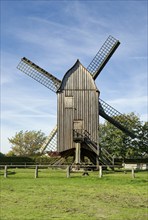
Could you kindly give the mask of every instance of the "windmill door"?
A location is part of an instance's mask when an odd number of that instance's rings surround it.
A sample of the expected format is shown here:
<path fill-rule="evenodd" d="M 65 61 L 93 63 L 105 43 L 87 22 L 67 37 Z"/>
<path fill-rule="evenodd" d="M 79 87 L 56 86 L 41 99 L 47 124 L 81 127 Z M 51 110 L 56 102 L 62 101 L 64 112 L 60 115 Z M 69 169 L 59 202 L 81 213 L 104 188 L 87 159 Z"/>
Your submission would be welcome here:
<path fill-rule="evenodd" d="M 84 125 L 83 120 L 74 120 L 74 125 L 73 123 L 74 127 L 74 130 L 82 130 L 83 128 L 83 123 Z"/>
<path fill-rule="evenodd" d="M 74 120 L 73 122 L 73 126 L 74 134 L 73 138 L 76 142 L 76 140 L 80 140 L 80 142 L 82 138 L 83 140 L 83 135 L 84 125 L 84 121 L 82 120 Z"/>

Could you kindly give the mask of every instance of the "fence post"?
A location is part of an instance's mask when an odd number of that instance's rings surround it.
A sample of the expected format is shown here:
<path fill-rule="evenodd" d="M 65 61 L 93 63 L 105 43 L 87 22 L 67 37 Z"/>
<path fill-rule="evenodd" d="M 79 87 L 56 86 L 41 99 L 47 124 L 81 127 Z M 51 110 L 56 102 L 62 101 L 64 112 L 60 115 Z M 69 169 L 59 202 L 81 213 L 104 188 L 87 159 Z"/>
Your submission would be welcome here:
<path fill-rule="evenodd" d="M 4 178 L 7 178 L 7 165 L 5 165 L 4 172 Z"/>
<path fill-rule="evenodd" d="M 70 176 L 70 166 L 67 166 L 67 178 L 71 177 Z"/>
<path fill-rule="evenodd" d="M 132 167 L 132 178 L 134 179 L 135 178 L 134 167 Z"/>
<path fill-rule="evenodd" d="M 35 178 L 38 178 L 38 165 L 36 165 L 35 170 Z"/>
<path fill-rule="evenodd" d="M 103 176 L 102 171 L 102 166 L 99 166 L 99 177 L 101 178 Z"/>

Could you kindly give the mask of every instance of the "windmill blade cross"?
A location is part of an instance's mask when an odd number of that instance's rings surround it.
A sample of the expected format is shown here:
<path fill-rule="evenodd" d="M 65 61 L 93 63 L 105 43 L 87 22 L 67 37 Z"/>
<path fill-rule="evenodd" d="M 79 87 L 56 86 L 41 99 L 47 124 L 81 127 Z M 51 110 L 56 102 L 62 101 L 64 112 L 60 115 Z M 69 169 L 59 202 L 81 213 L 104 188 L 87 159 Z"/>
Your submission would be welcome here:
<path fill-rule="evenodd" d="M 24 56 L 24 59 L 23 57 L 17 67 L 17 68 L 29 76 L 45 86 L 46 87 L 54 92 L 56 92 L 60 86 L 61 82 L 61 81 L 48 72 L 38 66 L 26 58 Z"/>
<path fill-rule="evenodd" d="M 87 68 L 87 70 L 91 73 L 92 73 L 94 80 L 95 80 L 102 70 L 113 54 L 117 48 L 120 44 L 120 42 L 110 35 L 100 49 L 91 62 Z"/>

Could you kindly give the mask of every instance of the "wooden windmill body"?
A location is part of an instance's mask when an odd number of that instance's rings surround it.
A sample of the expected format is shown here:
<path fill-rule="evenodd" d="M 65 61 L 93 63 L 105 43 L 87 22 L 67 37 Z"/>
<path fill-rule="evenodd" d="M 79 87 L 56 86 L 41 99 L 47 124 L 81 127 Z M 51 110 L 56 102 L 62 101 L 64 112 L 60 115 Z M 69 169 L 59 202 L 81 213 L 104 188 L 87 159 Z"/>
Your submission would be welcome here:
<path fill-rule="evenodd" d="M 57 129 L 58 135 L 58 151 L 61 152 L 71 149 L 75 149 L 79 147 L 79 146 L 83 140 L 84 131 L 91 135 L 92 138 L 97 144 L 98 140 L 98 127 L 99 123 L 98 116 L 99 116 L 98 99 L 99 93 L 96 86 L 92 76 L 85 67 L 84 68 L 78 59 L 75 64 L 65 75 L 62 80 L 61 85 L 57 92 L 58 98 L 58 111 L 57 118 L 58 118 L 57 122 L 58 131 Z M 76 156 L 76 158 L 80 158 L 80 156 Z"/>
<path fill-rule="evenodd" d="M 62 80 L 62 81 L 58 79 L 48 72 L 44 70 L 26 58 L 22 58 L 21 62 L 19 63 L 18 68 L 25 73 L 51 90 L 57 93 L 57 101 L 58 105 L 57 114 L 57 125 L 50 134 L 43 146 L 41 150 L 44 153 L 46 149 L 53 151 L 53 145 L 57 145 L 54 150 L 60 153 L 61 156 L 65 158 L 71 155 L 75 156 L 75 163 L 81 163 L 86 155 L 95 165 L 99 159 L 100 160 L 105 163 L 109 163 L 109 155 L 103 160 L 103 148 L 100 153 L 98 141 L 99 114 L 100 115 L 118 128 L 132 137 L 134 137 L 133 133 L 126 128 L 122 122 L 114 117 L 122 114 L 113 108 L 99 98 L 100 93 L 97 87 L 96 88 L 95 80 L 119 45 L 121 43 L 110 35 L 87 68 L 87 69 L 77 60 L 73 67 L 67 71 Z M 55 139 L 56 137 L 57 141 L 53 140 Z"/>

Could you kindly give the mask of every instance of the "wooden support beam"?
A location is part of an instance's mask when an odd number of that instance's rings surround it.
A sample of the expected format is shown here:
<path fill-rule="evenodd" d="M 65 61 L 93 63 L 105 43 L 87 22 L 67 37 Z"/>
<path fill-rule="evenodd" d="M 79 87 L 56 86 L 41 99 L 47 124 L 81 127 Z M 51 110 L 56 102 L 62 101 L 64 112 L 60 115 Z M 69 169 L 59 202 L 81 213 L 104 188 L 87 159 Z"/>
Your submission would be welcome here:
<path fill-rule="evenodd" d="M 132 167 L 132 178 L 134 179 L 135 178 L 134 167 Z"/>
<path fill-rule="evenodd" d="M 7 178 L 7 173 L 8 175 L 7 170 L 7 165 L 5 165 L 4 172 L 4 178 Z"/>
<path fill-rule="evenodd" d="M 35 178 L 38 178 L 38 166 L 36 164 L 35 171 Z"/>
<path fill-rule="evenodd" d="M 67 178 L 71 177 L 70 176 L 70 169 L 71 169 L 69 165 L 67 168 Z"/>
<path fill-rule="evenodd" d="M 81 158 L 81 144 L 80 143 L 76 143 L 76 147 L 75 158 L 75 162 L 76 164 L 80 164 Z"/>
<path fill-rule="evenodd" d="M 102 166 L 99 166 L 99 176 L 101 179 L 103 175 L 102 170 Z"/>

